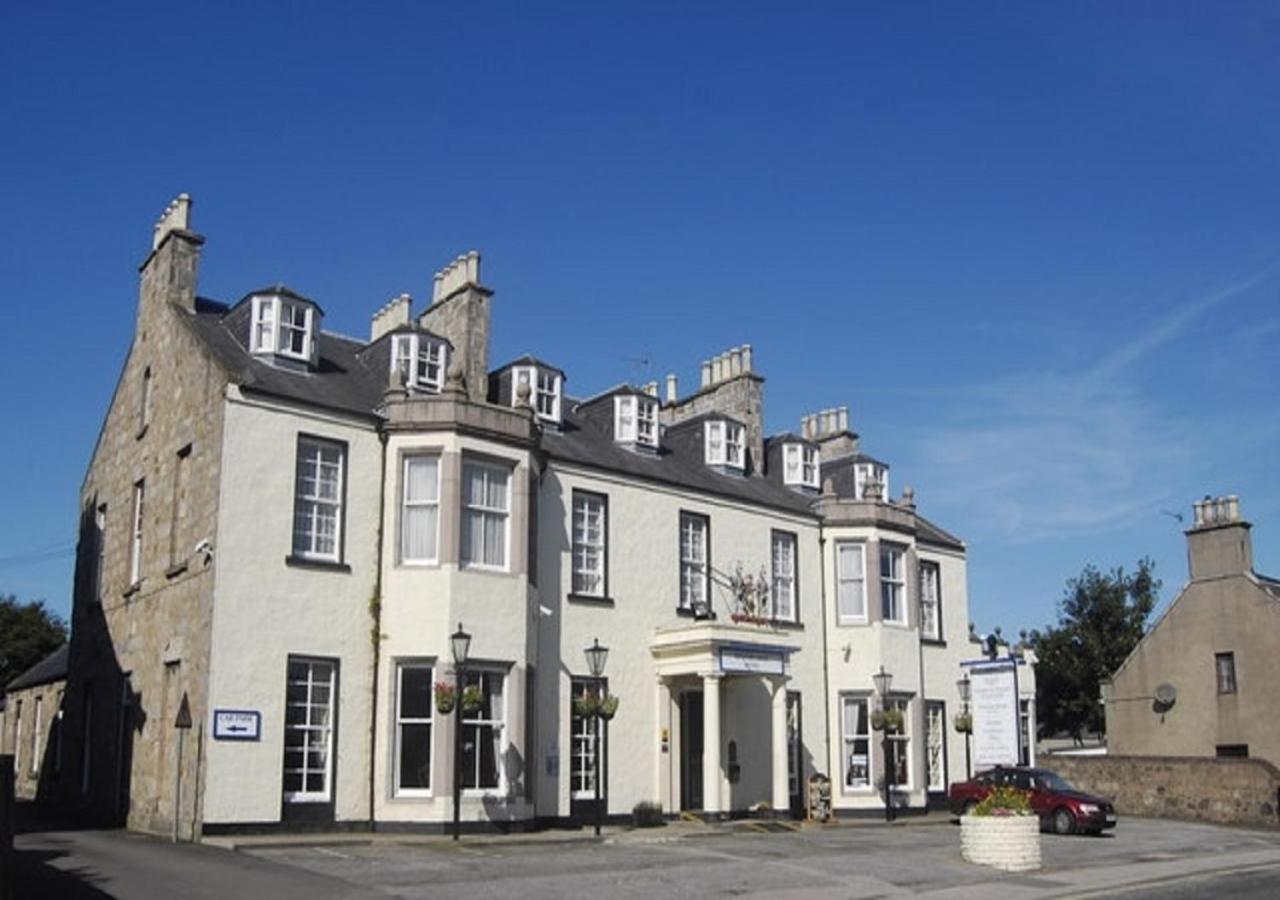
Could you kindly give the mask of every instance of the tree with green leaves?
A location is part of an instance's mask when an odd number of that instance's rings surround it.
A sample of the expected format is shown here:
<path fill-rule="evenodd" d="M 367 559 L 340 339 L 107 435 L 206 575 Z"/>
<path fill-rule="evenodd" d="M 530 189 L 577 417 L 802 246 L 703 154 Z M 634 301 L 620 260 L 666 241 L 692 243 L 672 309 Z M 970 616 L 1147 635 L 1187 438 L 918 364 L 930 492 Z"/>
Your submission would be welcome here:
<path fill-rule="evenodd" d="M 20 603 L 14 595 L 0 595 L 0 691 L 12 680 L 59 647 L 67 638 L 67 627 L 62 619 L 44 606 L 43 601 Z"/>
<path fill-rule="evenodd" d="M 1154 562 L 1146 557 L 1138 562 L 1137 571 L 1131 574 L 1119 566 L 1107 574 L 1088 564 L 1079 576 L 1068 580 L 1059 609 L 1059 624 L 1031 633 L 1031 641 L 1037 657 L 1037 714 L 1040 736 L 1068 733 L 1078 741 L 1086 733 L 1102 734 L 1106 727 L 1100 698 L 1100 684 L 1117 670 L 1145 634 L 1161 583 L 1154 575 Z"/>

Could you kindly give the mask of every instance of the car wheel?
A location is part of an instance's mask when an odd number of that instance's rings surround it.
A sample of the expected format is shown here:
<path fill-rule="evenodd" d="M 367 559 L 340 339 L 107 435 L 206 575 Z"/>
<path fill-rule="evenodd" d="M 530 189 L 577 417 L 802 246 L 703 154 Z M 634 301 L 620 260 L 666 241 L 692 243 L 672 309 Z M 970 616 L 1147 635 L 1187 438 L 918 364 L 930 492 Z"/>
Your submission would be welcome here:
<path fill-rule="evenodd" d="M 1069 810 L 1065 808 L 1059 808 L 1053 815 L 1052 822 L 1055 833 L 1062 835 L 1068 835 L 1073 833 L 1075 829 L 1075 821 L 1073 816 Z"/>

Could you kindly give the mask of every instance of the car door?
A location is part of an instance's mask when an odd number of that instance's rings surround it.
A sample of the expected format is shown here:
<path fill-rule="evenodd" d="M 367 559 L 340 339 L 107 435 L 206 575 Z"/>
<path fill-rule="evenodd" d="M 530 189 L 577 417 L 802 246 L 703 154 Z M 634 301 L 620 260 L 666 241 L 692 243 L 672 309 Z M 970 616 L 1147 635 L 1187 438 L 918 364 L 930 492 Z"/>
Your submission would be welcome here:
<path fill-rule="evenodd" d="M 1047 818 L 1053 811 L 1053 794 L 1042 781 L 1030 773 L 1019 773 L 1024 775 L 1028 784 L 1028 788 L 1031 792 L 1031 804 L 1033 809 L 1041 819 Z"/>

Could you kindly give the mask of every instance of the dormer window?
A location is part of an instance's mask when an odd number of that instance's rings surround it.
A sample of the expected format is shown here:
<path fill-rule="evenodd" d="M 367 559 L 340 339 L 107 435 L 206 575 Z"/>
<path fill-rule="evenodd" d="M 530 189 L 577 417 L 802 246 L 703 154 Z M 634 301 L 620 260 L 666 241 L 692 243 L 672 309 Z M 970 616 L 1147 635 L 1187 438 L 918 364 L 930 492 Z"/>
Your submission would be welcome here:
<path fill-rule="evenodd" d="M 649 397 L 632 394 L 615 397 L 615 440 L 620 443 L 629 443 L 656 449 L 658 445 L 657 401 Z"/>
<path fill-rule="evenodd" d="M 815 489 L 819 488 L 819 452 L 817 448 L 797 443 L 788 443 L 783 445 L 784 459 L 784 483 L 790 486 L 806 487 Z"/>
<path fill-rule="evenodd" d="M 307 302 L 279 296 L 254 296 L 252 302 L 251 352 L 256 353 L 269 353 L 310 363 L 314 360 L 317 319 L 316 310 Z"/>
<path fill-rule="evenodd" d="M 447 358 L 447 347 L 444 341 L 425 334 L 395 334 L 392 338 L 391 368 L 393 372 L 398 372 L 408 387 L 432 393 L 439 393 L 443 387 Z"/>
<path fill-rule="evenodd" d="M 855 493 L 857 499 L 886 499 L 889 495 L 889 490 L 887 468 L 883 466 L 869 463 L 860 463 L 855 466 Z"/>
<path fill-rule="evenodd" d="M 745 430 L 743 426 L 724 420 L 713 420 L 705 423 L 705 455 L 707 464 L 730 467 L 741 470 L 745 468 Z"/>
<path fill-rule="evenodd" d="M 513 378 L 512 405 L 519 403 L 519 385 L 528 385 L 530 392 L 530 399 L 539 418 L 559 425 L 561 417 L 562 376 L 554 370 L 535 366 L 518 366 L 513 369 Z"/>

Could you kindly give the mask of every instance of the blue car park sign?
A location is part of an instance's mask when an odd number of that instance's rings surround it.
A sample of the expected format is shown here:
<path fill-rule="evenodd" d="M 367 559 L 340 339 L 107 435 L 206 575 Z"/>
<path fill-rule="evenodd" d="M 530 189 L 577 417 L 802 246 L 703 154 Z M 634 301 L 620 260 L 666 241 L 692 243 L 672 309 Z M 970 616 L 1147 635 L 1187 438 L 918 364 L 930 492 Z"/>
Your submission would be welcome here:
<path fill-rule="evenodd" d="M 254 710 L 215 710 L 213 718 L 213 736 L 215 740 L 246 741 L 259 741 L 261 734 L 261 713 Z"/>

